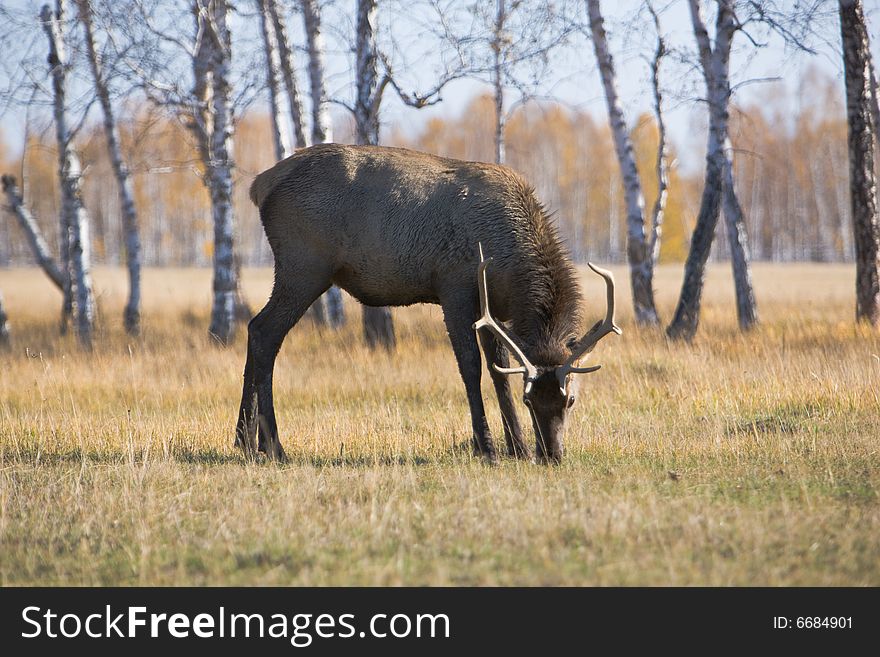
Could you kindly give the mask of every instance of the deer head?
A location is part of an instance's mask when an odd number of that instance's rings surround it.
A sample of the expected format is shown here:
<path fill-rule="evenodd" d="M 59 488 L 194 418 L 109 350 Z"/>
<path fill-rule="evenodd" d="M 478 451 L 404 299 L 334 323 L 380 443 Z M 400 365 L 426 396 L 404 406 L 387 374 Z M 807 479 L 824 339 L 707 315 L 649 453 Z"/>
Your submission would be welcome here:
<path fill-rule="evenodd" d="M 482 328 L 489 330 L 508 350 L 520 366 L 504 368 L 491 364 L 497 372 L 507 375 L 521 374 L 523 378 L 523 400 L 530 412 L 536 436 L 536 453 L 539 459 L 546 462 L 560 462 L 563 452 L 562 438 L 568 413 L 575 401 L 575 387 L 572 382 L 572 375 L 590 373 L 599 370 L 601 365 L 579 367 L 580 360 L 589 355 L 600 340 L 610 333 L 622 334 L 621 330 L 614 322 L 614 281 L 612 273 L 588 263 L 589 267 L 604 279 L 606 284 L 607 306 L 605 318 L 597 323 L 583 336 L 571 345 L 569 358 L 559 365 L 535 367 L 510 333 L 492 317 L 489 307 L 486 270 L 492 259 L 485 259 L 480 243 L 480 262 L 477 273 L 481 316 L 473 325 L 475 330 Z"/>

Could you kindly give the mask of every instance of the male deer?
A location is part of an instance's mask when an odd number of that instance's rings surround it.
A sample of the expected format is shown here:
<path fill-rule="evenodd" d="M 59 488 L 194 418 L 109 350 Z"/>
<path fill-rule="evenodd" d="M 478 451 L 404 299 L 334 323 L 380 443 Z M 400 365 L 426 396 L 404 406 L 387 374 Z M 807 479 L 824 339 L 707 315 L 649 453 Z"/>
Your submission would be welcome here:
<path fill-rule="evenodd" d="M 536 435 L 536 456 L 542 461 L 558 462 L 562 457 L 565 419 L 576 397 L 572 375 L 599 370 L 577 365 L 606 334 L 621 332 L 614 322 L 614 283 L 611 273 L 590 265 L 606 281 L 607 309 L 605 319 L 584 331 L 577 273 L 545 211 L 526 182 L 513 171 L 503 166 L 450 159 L 398 148 L 325 144 L 303 149 L 257 176 L 249 193 L 258 209 L 275 259 L 275 282 L 269 301 L 249 324 L 247 354 L 236 444 L 250 454 L 257 450 L 272 458 L 284 458 L 273 408 L 272 383 L 274 360 L 287 333 L 313 302 L 334 283 L 368 306 L 404 306 L 417 303 L 439 303 L 465 387 L 471 413 L 474 450 L 494 463 L 497 459 L 480 392 L 481 369 L 480 340 L 499 401 L 508 454 L 529 459 L 507 378 L 515 373 L 523 376 L 523 395 Z M 510 368 L 508 352 L 519 364 Z"/>

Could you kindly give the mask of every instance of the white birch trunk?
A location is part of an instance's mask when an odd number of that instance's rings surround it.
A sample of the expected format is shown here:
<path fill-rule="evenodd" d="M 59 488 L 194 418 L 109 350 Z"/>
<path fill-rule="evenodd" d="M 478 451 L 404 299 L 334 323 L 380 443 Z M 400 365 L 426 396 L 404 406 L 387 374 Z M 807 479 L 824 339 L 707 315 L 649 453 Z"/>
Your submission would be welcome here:
<path fill-rule="evenodd" d="M 102 109 L 104 130 L 110 159 L 117 182 L 126 248 L 126 261 L 129 279 L 129 294 L 123 315 L 125 330 L 131 335 L 137 335 L 140 330 L 141 268 L 141 249 L 138 218 L 134 201 L 134 196 L 128 168 L 123 158 L 118 128 L 107 82 L 99 58 L 94 38 L 92 9 L 90 0 L 78 0 L 79 17 L 83 25 L 86 39 L 87 53 L 97 95 Z"/>
<path fill-rule="evenodd" d="M 211 5 L 210 49 L 212 54 L 211 79 L 212 89 L 210 111 L 213 122 L 210 138 L 211 159 L 210 166 L 210 191 L 214 229 L 213 269 L 213 304 L 209 332 L 223 344 L 228 344 L 233 337 L 235 328 L 237 280 L 234 258 L 234 220 L 232 202 L 233 180 L 233 133 L 234 129 L 230 81 L 231 67 L 231 36 L 227 24 L 228 0 L 215 0 Z"/>
<path fill-rule="evenodd" d="M 495 117 L 494 137 L 495 159 L 495 164 L 503 164 L 506 158 L 505 139 L 505 129 L 506 117 L 504 103 L 503 54 L 504 31 L 507 14 L 505 0 L 496 0 L 496 14 L 494 26 L 492 46 L 493 54 L 493 70 L 492 74 Z"/>
<path fill-rule="evenodd" d="M 735 286 L 738 322 L 741 330 L 748 330 L 758 323 L 757 309 L 750 269 L 750 252 L 744 215 L 736 194 L 733 177 L 732 148 L 729 138 L 725 139 L 723 174 L 723 190 L 722 203 L 731 255 Z"/>
<path fill-rule="evenodd" d="M 376 0 L 358 0 L 357 7 L 356 34 L 356 96 L 354 110 L 357 143 L 376 145 L 379 140 L 379 128 L 378 115 L 385 84 L 378 81 L 377 62 L 378 58 L 375 32 L 376 8 Z M 394 348 L 396 340 L 390 308 L 384 307 L 380 308 L 363 306 L 363 324 L 366 343 L 372 348 L 382 346 L 390 350 Z"/>
<path fill-rule="evenodd" d="M 672 320 L 666 331 L 669 338 L 691 340 L 698 330 L 706 264 L 710 254 L 720 211 L 723 181 L 723 145 L 726 137 L 721 131 L 722 121 L 718 121 L 720 112 L 727 113 L 727 103 L 717 103 L 718 96 L 726 96 L 726 90 L 716 91 L 715 82 L 726 78 L 726 60 L 718 55 L 729 35 L 721 31 L 717 32 L 714 52 L 700 12 L 699 0 L 689 0 L 692 23 L 709 100 L 709 125 L 706 158 L 706 172 L 698 217 L 691 239 L 679 300 Z M 719 6 L 718 27 L 724 20 L 725 6 L 722 2 Z"/>
<path fill-rule="evenodd" d="M 66 71 L 68 64 L 65 43 L 64 27 L 66 10 L 65 0 L 57 0 L 54 15 L 49 5 L 43 5 L 40 16 L 49 42 L 49 62 L 53 88 L 53 102 L 59 162 L 59 174 L 62 202 L 62 216 L 66 222 L 71 286 L 75 303 L 75 325 L 78 337 L 82 345 L 87 348 L 91 348 L 94 317 L 94 305 L 90 269 L 89 220 L 82 203 L 81 190 L 81 168 L 79 159 L 73 149 L 72 138 L 67 122 L 66 104 Z"/>
<path fill-rule="evenodd" d="M 332 126 L 326 90 L 324 56 L 324 42 L 321 27 L 320 7 L 317 0 L 302 0 L 302 5 L 308 52 L 310 89 L 312 104 L 312 144 L 333 142 Z"/>
<path fill-rule="evenodd" d="M 15 178 L 10 175 L 3 175 L 2 180 L 2 187 L 7 199 L 9 208 L 18 221 L 25 235 L 37 263 L 43 270 L 52 282 L 63 294 L 65 285 L 64 276 L 51 254 L 47 244 L 38 225 L 31 214 L 25 206 Z"/>
<path fill-rule="evenodd" d="M 660 322 L 655 307 L 652 281 L 652 271 L 650 255 L 645 235 L 644 202 L 640 180 L 635 161 L 634 153 L 621 106 L 617 95 L 615 73 L 601 14 L 599 0 L 587 0 L 589 18 L 595 51 L 603 84 L 617 157 L 622 174 L 627 215 L 627 249 L 636 321 L 641 325 L 656 325 Z"/>
<path fill-rule="evenodd" d="M 692 339 L 698 328 L 705 269 L 723 203 L 731 252 L 739 322 L 742 328 L 746 329 L 757 323 L 757 311 L 749 267 L 747 238 L 741 208 L 735 194 L 731 162 L 727 152 L 730 87 L 729 89 L 729 63 L 732 37 L 737 28 L 729 0 L 721 0 L 718 4 L 715 43 L 713 48 L 700 12 L 699 0 L 689 0 L 690 13 L 707 91 L 709 111 L 709 129 L 704 187 L 697 223 L 692 236 L 681 292 L 673 320 L 666 332 L 672 338 Z"/>
<path fill-rule="evenodd" d="M 263 0 L 266 4 L 271 17 L 279 50 L 281 71 L 288 98 L 288 102 L 294 129 L 296 148 L 304 148 L 307 144 L 303 127 L 303 113 L 296 80 L 294 58 L 284 21 L 278 7 L 277 0 Z"/>
<path fill-rule="evenodd" d="M 260 23 L 263 40 L 266 63 L 267 89 L 269 93 L 271 126 L 276 160 L 282 160 L 291 154 L 290 140 L 285 119 L 282 110 L 280 88 L 281 84 L 280 73 L 280 62 L 277 38 L 273 22 L 268 7 L 268 0 L 256 0 L 257 9 L 260 15 Z"/>
<path fill-rule="evenodd" d="M 327 98 L 324 68 L 324 47 L 321 26 L 320 8 L 317 0 L 301 0 L 308 53 L 308 67 L 312 115 L 312 144 L 332 142 L 332 125 Z M 345 314 L 341 290 L 334 284 L 319 301 L 323 304 L 321 310 L 332 328 L 337 329 L 345 324 Z"/>
<path fill-rule="evenodd" d="M 653 271 L 659 261 L 662 235 L 662 230 L 668 194 L 669 179 L 668 172 L 668 155 L 666 127 L 662 109 L 663 99 L 660 81 L 660 68 L 662 60 L 668 52 L 662 34 L 658 16 L 649 3 L 648 8 L 653 18 L 657 32 L 657 46 L 654 57 L 651 63 L 651 74 L 653 97 L 653 106 L 658 132 L 658 143 L 655 169 L 658 186 L 657 194 L 651 215 L 651 234 L 649 242 L 650 265 L 653 279 Z"/>
<path fill-rule="evenodd" d="M 205 34 L 205 17 L 200 11 L 200 4 L 197 0 L 193 5 L 194 21 L 194 33 L 202 35 L 197 48 L 192 57 L 193 85 L 192 95 L 193 103 L 191 121 L 188 126 L 195 135 L 200 157 L 205 168 L 204 183 L 210 190 L 210 178 L 212 158 L 211 151 L 211 136 L 213 129 L 212 100 L 213 96 L 212 83 L 212 51 L 210 38 Z"/>
<path fill-rule="evenodd" d="M 748 330 L 758 323 L 757 305 L 752 282 L 747 230 L 741 206 L 737 198 L 733 175 L 732 148 L 729 138 L 729 113 L 728 109 L 730 98 L 729 63 L 733 34 L 737 28 L 732 8 L 726 4 L 723 11 L 719 5 L 719 16 L 716 27 L 716 42 L 712 60 L 713 67 L 704 71 L 707 90 L 709 94 L 710 120 L 715 122 L 719 142 L 717 150 L 711 155 L 719 160 L 723 179 L 722 204 L 727 230 L 734 279 L 738 322 L 741 330 Z"/>

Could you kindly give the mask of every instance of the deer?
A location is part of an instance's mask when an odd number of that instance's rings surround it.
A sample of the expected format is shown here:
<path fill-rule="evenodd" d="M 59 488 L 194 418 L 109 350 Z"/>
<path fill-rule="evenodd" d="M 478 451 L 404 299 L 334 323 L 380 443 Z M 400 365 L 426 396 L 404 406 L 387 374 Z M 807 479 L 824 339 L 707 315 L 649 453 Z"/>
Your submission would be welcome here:
<path fill-rule="evenodd" d="M 589 267 L 606 281 L 606 315 L 586 331 L 577 271 L 549 214 L 523 176 L 501 165 L 456 160 L 403 148 L 322 144 L 304 148 L 259 174 L 250 186 L 250 198 L 257 208 L 274 258 L 274 286 L 265 307 L 249 322 L 242 397 L 234 444 L 248 455 L 285 460 L 273 409 L 273 374 L 275 361 L 285 336 L 318 297 L 334 283 L 366 306 L 402 306 L 423 303 L 439 304 L 465 389 L 471 417 L 473 451 L 493 465 L 500 459 L 490 431 L 481 392 L 482 348 L 500 408 L 508 456 L 545 463 L 561 462 L 566 419 L 576 399 L 577 375 L 595 372 L 601 365 L 580 365 L 604 336 L 622 331 L 615 323 L 613 275 L 589 262 Z M 522 399 L 530 415 L 535 436 L 535 454 L 526 446 L 511 390 L 510 377 L 522 376 Z"/>

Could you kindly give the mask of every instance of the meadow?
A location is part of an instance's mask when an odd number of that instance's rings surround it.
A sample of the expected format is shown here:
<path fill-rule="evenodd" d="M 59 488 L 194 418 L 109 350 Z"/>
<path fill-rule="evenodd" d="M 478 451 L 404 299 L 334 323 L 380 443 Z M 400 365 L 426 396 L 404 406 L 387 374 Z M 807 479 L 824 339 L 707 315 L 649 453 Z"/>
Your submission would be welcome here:
<path fill-rule="evenodd" d="M 206 332 L 210 300 L 209 270 L 146 270 L 143 332 L 137 340 L 123 334 L 120 318 L 126 283 L 123 270 L 97 269 L 94 279 L 101 313 L 95 353 L 83 354 L 72 336 L 58 336 L 59 295 L 36 269 L 0 270 L 0 281 L 14 333 L 13 350 L 0 354 L 0 584 L 14 585 L 880 585 L 880 333 L 854 323 L 853 267 L 840 265 L 756 265 L 753 269 L 762 325 L 745 336 L 737 331 L 729 265 L 715 264 L 709 270 L 700 334 L 692 345 L 668 343 L 661 330 L 639 330 L 633 325 L 626 272 L 617 267 L 620 337 L 606 337 L 593 355 L 604 369 L 585 378 L 566 438 L 566 456 L 561 466 L 544 466 L 504 459 L 498 467 L 487 466 L 467 449 L 470 425 L 464 391 L 436 306 L 394 310 L 400 348 L 392 355 L 367 351 L 360 336 L 360 312 L 351 301 L 348 326 L 338 334 L 303 321 L 288 337 L 276 367 L 274 399 L 289 464 L 250 463 L 232 447 L 244 358 L 244 330 L 228 349 L 213 345 Z M 681 266 L 661 266 L 656 282 L 663 317 L 669 319 L 680 284 Z M 257 310 L 269 293 L 271 270 L 244 271 L 245 296 Z M 598 319 L 604 309 L 602 281 L 584 270 L 586 305 Z M 495 395 L 484 375 L 484 394 L 497 440 L 503 441 Z"/>

